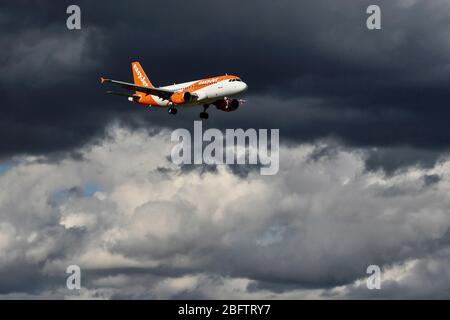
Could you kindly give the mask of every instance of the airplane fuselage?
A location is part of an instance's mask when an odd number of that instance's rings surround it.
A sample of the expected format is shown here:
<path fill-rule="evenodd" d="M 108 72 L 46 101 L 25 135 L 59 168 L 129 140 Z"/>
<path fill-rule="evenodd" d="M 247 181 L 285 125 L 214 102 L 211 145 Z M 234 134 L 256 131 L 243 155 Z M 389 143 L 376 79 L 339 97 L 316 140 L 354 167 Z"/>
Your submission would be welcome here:
<path fill-rule="evenodd" d="M 154 95 L 146 95 L 141 97 L 137 102 L 140 104 L 157 107 L 166 107 L 171 105 L 175 105 L 178 107 L 184 107 L 202 104 L 209 104 L 221 99 L 234 97 L 243 93 L 248 89 L 247 85 L 238 77 L 230 75 L 225 75 L 183 83 L 160 87 L 158 89 L 168 90 L 181 95 L 186 92 L 188 92 L 195 98 L 188 102 L 182 101 L 179 104 L 174 98 L 173 101 L 163 99 Z"/>

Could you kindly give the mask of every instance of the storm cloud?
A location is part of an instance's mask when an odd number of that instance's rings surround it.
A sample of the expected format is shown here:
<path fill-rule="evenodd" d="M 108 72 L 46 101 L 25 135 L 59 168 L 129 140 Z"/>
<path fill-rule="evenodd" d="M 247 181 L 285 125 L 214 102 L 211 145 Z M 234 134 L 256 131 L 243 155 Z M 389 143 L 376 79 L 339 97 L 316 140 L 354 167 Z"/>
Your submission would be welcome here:
<path fill-rule="evenodd" d="M 0 298 L 409 298 L 445 298 L 449 288 L 450 165 L 449 152 L 450 44 L 450 6 L 448 1 L 286 1 L 141 1 L 77 2 L 82 12 L 82 30 L 71 31 L 66 28 L 66 9 L 73 1 L 18 1 L 0 4 L 0 133 L 3 138 L 0 148 Z M 175 128 L 191 129 L 200 109 L 182 110 L 174 118 L 164 110 L 147 108 L 104 93 L 109 89 L 99 84 L 100 75 L 124 81 L 132 80 L 130 62 L 138 59 L 155 85 L 163 85 L 227 73 L 239 75 L 248 83 L 247 104 L 234 113 L 212 110 L 204 128 L 280 128 L 280 172 L 272 177 L 261 177 L 256 170 L 234 166 L 175 166 L 170 161 L 170 131 Z M 82 290 L 74 293 L 65 288 L 66 269 L 72 263 L 82 267 Z M 367 265 L 378 264 L 383 272 L 382 290 L 368 290 L 365 283 Z M 382 30 L 371 31 L 366 28 L 366 7 L 377 3 L 382 9 Z"/>
<path fill-rule="evenodd" d="M 155 84 L 161 85 L 225 73 L 238 74 L 250 85 L 248 103 L 237 115 L 214 112 L 210 124 L 215 127 L 280 127 L 285 134 L 283 141 L 306 142 L 329 136 L 336 137 L 351 146 L 393 147 L 402 146 L 414 149 L 417 157 L 412 160 L 421 163 L 420 153 L 432 152 L 436 160 L 441 151 L 448 148 L 448 108 L 450 76 L 448 39 L 450 28 L 448 17 L 450 9 L 447 1 L 376 1 L 382 7 L 382 30 L 371 31 L 366 28 L 366 9 L 371 1 L 318 1 L 312 2 L 290 1 L 271 1 L 210 3 L 198 0 L 187 3 L 176 1 L 150 1 L 112 2 L 106 4 L 78 1 L 82 11 L 82 30 L 68 31 L 65 25 L 67 2 L 18 1 L 13 4 L 2 4 L 2 45 L 0 85 L 1 109 L 1 134 L 6 140 L 0 151 L 5 156 L 17 153 L 42 153 L 53 151 L 69 150 L 103 134 L 106 125 L 117 118 L 134 127 L 186 127 L 199 113 L 190 110 L 175 118 L 168 116 L 164 110 L 146 110 L 117 97 L 106 96 L 98 81 L 100 75 L 126 80 L 131 79 L 130 62 L 139 59 Z"/>

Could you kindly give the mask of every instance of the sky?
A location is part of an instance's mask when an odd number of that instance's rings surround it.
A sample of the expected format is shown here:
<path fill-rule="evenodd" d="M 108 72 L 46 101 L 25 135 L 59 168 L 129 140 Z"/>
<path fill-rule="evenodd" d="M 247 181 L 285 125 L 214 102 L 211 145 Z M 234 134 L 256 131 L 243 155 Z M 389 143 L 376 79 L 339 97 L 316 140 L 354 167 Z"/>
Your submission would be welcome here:
<path fill-rule="evenodd" d="M 450 2 L 442 0 L 352 1 L 266 1 L 109 1 L 105 3 L 86 1 L 17 1 L 0 4 L 0 127 L 0 287 L 0 299 L 115 299 L 246 298 L 269 299 L 448 298 L 450 293 L 450 162 L 449 153 L 450 43 Z M 240 76 L 249 85 L 245 106 L 231 113 L 212 110 L 204 128 L 280 129 L 280 171 L 274 176 L 262 176 L 250 166 L 177 166 L 170 161 L 172 130 L 180 128 L 192 129 L 201 109 L 181 110 L 175 117 L 104 93 L 109 89 L 99 84 L 99 76 L 131 82 L 131 61 L 140 61 L 152 83 L 160 86 L 228 73 Z M 73 263 L 82 269 L 82 290 L 73 291 L 66 289 L 66 268 Z M 381 30 L 366 29 L 366 8 L 373 3 L 381 6 Z M 66 8 L 73 3 L 81 7 L 81 30 L 66 29 Z M 382 270 L 382 289 L 368 290 L 366 283 L 368 265 L 378 265 Z"/>

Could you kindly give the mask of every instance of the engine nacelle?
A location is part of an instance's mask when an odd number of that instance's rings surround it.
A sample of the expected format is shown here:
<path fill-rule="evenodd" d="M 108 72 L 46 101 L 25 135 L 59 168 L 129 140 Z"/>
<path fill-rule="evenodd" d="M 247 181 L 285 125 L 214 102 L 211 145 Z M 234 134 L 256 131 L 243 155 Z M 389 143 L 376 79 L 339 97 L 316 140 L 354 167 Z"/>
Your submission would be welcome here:
<path fill-rule="evenodd" d="M 190 92 L 186 91 L 184 92 L 180 92 L 174 93 L 171 97 L 171 101 L 175 104 L 179 104 L 177 105 L 184 104 L 185 104 L 193 101 L 194 97 L 193 96 Z"/>
<path fill-rule="evenodd" d="M 225 100 L 226 99 L 218 101 L 215 103 L 214 103 L 217 109 L 218 109 L 225 112 L 229 112 L 236 111 L 239 107 L 240 103 L 239 100 L 235 99 L 229 99 Z"/>

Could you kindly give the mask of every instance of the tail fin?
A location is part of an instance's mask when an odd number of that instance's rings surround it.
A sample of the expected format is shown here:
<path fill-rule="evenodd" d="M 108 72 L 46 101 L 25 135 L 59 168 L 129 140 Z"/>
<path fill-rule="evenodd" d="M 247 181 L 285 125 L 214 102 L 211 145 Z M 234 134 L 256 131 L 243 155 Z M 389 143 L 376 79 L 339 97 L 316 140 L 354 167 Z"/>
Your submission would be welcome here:
<path fill-rule="evenodd" d="M 134 79 L 134 83 L 137 85 L 147 87 L 154 87 L 147 75 L 145 73 L 142 67 L 139 62 L 135 61 L 137 62 L 132 62 L 132 70 Z M 136 92 L 137 95 L 144 95 L 146 94 L 140 92 Z"/>

